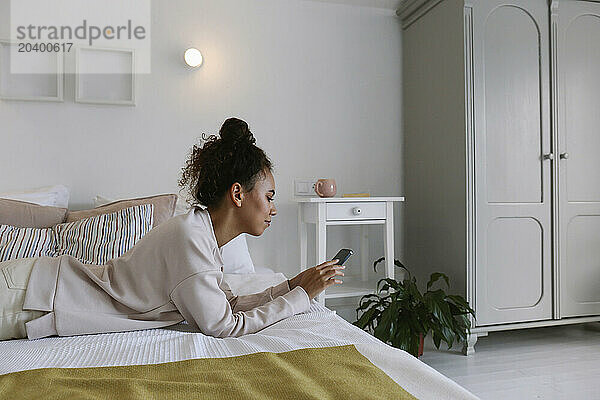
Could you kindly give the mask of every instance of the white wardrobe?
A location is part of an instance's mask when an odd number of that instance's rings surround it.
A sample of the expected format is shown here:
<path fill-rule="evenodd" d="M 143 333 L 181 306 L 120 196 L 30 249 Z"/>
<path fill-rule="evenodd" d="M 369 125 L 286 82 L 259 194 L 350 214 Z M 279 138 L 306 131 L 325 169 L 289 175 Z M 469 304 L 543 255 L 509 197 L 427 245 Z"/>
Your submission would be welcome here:
<path fill-rule="evenodd" d="M 600 3 L 591 1 L 503 0 L 406 0 L 398 11 L 403 27 L 403 66 L 405 209 L 405 264 L 422 280 L 433 270 L 449 273 L 453 291 L 465 295 L 476 312 L 475 329 L 464 352 L 472 354 L 477 337 L 491 331 L 584 322 L 600 321 Z"/>

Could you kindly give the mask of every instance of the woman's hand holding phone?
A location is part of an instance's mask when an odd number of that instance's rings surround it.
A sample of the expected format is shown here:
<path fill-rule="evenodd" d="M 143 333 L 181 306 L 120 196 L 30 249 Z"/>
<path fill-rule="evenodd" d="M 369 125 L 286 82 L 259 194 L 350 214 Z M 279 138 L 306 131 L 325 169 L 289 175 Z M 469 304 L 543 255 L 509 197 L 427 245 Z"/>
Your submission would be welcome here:
<path fill-rule="evenodd" d="M 288 281 L 289 283 L 290 289 L 300 286 L 305 290 L 311 300 L 327 288 L 335 284 L 341 284 L 343 281 L 333 278 L 337 275 L 344 276 L 342 271 L 345 267 L 337 264 L 339 260 L 336 259 L 328 261 L 311 268 L 307 269 Z"/>

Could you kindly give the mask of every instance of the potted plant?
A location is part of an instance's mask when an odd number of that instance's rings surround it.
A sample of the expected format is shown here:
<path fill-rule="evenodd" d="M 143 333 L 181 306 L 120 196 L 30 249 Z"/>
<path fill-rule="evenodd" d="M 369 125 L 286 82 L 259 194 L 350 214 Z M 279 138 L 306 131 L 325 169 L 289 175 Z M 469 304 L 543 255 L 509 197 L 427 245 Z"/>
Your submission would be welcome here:
<path fill-rule="evenodd" d="M 441 278 L 449 285 L 449 279 L 445 274 L 438 272 L 431 274 L 425 292 L 421 293 L 418 288 L 416 278 L 411 276 L 407 268 L 399 261 L 395 259 L 395 265 L 407 271 L 407 277 L 401 281 L 385 277 L 377 282 L 377 293 L 362 296 L 357 309 L 357 320 L 353 324 L 368 331 L 380 340 L 393 346 L 404 350 L 418 358 L 422 353 L 423 339 L 430 331 L 433 336 L 433 341 L 437 349 L 443 340 L 450 349 L 455 342 L 466 341 L 471 326 L 469 315 L 475 316 L 474 312 L 465 299 L 459 295 L 447 295 L 443 289 L 432 290 L 433 285 Z M 384 260 L 383 256 L 374 263 L 375 270 L 378 263 Z M 359 317 L 361 310 L 363 314 Z"/>

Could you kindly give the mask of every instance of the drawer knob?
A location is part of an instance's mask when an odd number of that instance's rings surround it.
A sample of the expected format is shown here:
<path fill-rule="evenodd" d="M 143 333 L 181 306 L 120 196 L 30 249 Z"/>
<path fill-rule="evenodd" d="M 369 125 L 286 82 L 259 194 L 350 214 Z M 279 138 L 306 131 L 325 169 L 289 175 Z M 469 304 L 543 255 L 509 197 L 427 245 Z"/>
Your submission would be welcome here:
<path fill-rule="evenodd" d="M 352 210 L 353 214 L 355 215 L 359 215 L 363 212 L 362 211 L 360 207 L 354 207 Z"/>

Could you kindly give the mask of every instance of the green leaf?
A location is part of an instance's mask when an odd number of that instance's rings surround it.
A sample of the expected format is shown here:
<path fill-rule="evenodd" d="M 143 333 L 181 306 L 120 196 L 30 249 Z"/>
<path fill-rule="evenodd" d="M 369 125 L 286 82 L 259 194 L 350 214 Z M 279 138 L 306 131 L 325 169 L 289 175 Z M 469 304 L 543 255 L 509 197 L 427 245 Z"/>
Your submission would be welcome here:
<path fill-rule="evenodd" d="M 375 328 L 374 335 L 381 340 L 385 342 L 389 339 L 389 333 L 388 335 L 390 322 L 389 320 L 390 318 L 389 308 L 387 308 L 381 312 L 379 316 L 377 325 Z"/>
<path fill-rule="evenodd" d="M 386 283 L 389 284 L 388 279 L 390 278 L 383 278 L 379 280 L 376 286 L 377 290 L 377 292 L 381 292 L 383 290 L 380 287 L 380 286 L 383 282 L 384 286 Z"/>
<path fill-rule="evenodd" d="M 380 283 L 382 283 L 389 288 L 389 287 L 393 287 L 394 288 L 398 286 L 398 281 L 394 280 L 396 279 L 388 278 L 381 278 L 377 283 L 378 292 L 380 292 L 384 290 L 384 289 L 378 287 L 382 284 Z"/>
<path fill-rule="evenodd" d="M 411 354 L 416 357 L 418 357 L 419 337 L 418 335 L 411 335 L 411 336 L 407 338 L 408 349 L 407 351 Z"/>
<path fill-rule="evenodd" d="M 413 332 L 406 326 L 401 326 L 392 341 L 392 345 L 405 351 L 406 351 L 416 357 L 417 357 L 419 340 L 419 336 Z"/>
<path fill-rule="evenodd" d="M 405 281 L 405 286 L 407 290 L 410 294 L 417 302 L 421 302 L 423 301 L 423 297 L 418 289 L 416 282 L 416 279 L 414 279 L 409 281 Z"/>
<path fill-rule="evenodd" d="M 358 320 L 353 323 L 353 325 L 357 326 L 362 329 L 364 329 L 377 315 L 379 311 L 375 308 L 372 308 L 363 313 L 363 314 Z"/>
<path fill-rule="evenodd" d="M 428 292 L 424 297 L 424 301 L 426 305 L 430 311 L 437 320 L 437 322 L 440 326 L 449 327 L 453 326 L 453 318 L 448 305 L 444 300 L 445 295 L 442 290 L 436 290 L 438 291 Z"/>
<path fill-rule="evenodd" d="M 442 335 L 444 339 L 444 341 L 448 344 L 449 348 L 451 348 L 455 339 L 455 336 L 451 329 L 450 329 L 446 326 L 442 326 L 441 329 Z"/>
<path fill-rule="evenodd" d="M 379 301 L 380 299 L 380 297 L 375 294 L 368 294 L 363 296 L 362 296 L 360 300 L 360 303 L 370 301 Z"/>
<path fill-rule="evenodd" d="M 469 306 L 468 302 L 461 296 L 457 295 L 448 295 L 445 297 L 450 300 L 460 308 L 462 312 L 461 313 L 468 313 L 475 317 L 475 313 L 473 309 Z"/>
<path fill-rule="evenodd" d="M 378 259 L 373 263 L 374 272 L 377 272 L 376 267 L 378 263 L 382 262 L 385 258 L 386 257 L 382 257 Z"/>
<path fill-rule="evenodd" d="M 401 268 L 405 270 L 410 274 L 410 272 L 399 260 L 395 259 L 394 261 L 394 265 L 397 267 Z"/>
<path fill-rule="evenodd" d="M 376 304 L 379 302 L 379 298 L 374 298 L 376 299 L 361 299 L 359 306 L 357 309 L 357 311 L 361 311 L 366 309 L 371 306 L 371 305 Z"/>
<path fill-rule="evenodd" d="M 429 290 L 432 286 L 439 278 L 443 278 L 445 281 L 448 288 L 449 286 L 449 280 L 448 276 L 443 273 L 439 272 L 436 272 L 431 274 L 429 282 L 427 284 L 427 290 Z"/>

